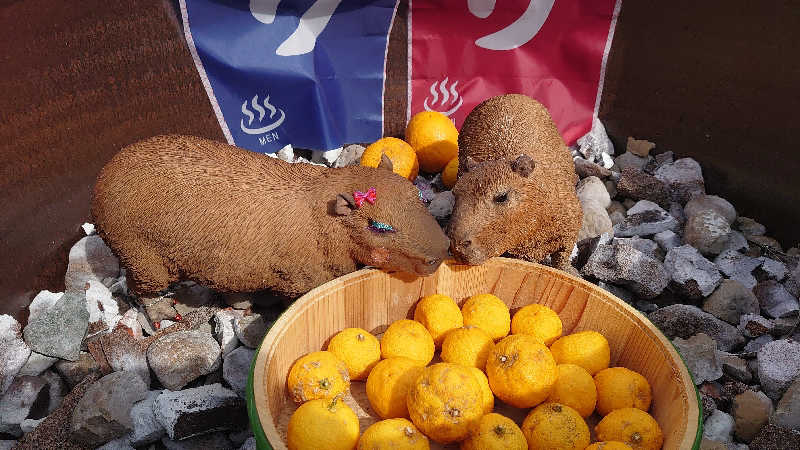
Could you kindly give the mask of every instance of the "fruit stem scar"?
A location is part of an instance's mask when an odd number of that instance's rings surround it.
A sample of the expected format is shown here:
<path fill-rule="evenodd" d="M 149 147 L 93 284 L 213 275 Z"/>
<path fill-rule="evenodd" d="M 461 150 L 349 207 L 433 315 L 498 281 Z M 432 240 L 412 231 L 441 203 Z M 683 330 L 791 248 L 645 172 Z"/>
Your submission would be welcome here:
<path fill-rule="evenodd" d="M 555 404 L 550 408 L 555 412 L 562 412 L 562 408 L 560 405 L 556 404 Z"/>
<path fill-rule="evenodd" d="M 634 432 L 631 436 L 631 440 L 633 443 L 637 443 L 641 442 L 642 438 L 641 434 L 638 432 Z"/>
<path fill-rule="evenodd" d="M 356 336 L 358 341 L 363 341 L 365 340 L 365 336 L 361 333 L 360 333 Z"/>
<path fill-rule="evenodd" d="M 501 437 L 506 433 L 506 430 L 500 425 L 496 425 L 493 430 L 495 434 Z"/>
<path fill-rule="evenodd" d="M 404 430 L 405 435 L 409 437 L 413 436 L 414 432 L 412 428 L 408 426 L 406 426 Z"/>
<path fill-rule="evenodd" d="M 323 378 L 325 379 L 320 380 L 319 384 L 322 389 L 330 389 L 331 385 L 331 383 L 329 379 L 327 378 Z"/>
<path fill-rule="evenodd" d="M 337 401 L 342 397 L 342 393 L 340 393 L 333 397 L 330 403 L 327 407 L 329 411 L 333 412 L 336 406 Z"/>

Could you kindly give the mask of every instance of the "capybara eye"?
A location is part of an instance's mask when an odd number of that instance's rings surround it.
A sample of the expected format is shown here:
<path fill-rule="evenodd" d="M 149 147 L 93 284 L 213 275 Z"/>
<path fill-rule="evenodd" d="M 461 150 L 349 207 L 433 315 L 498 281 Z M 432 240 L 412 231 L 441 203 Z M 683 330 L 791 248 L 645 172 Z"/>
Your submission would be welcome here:
<path fill-rule="evenodd" d="M 504 193 L 496 195 L 494 198 L 494 202 L 498 204 L 502 204 L 508 201 L 508 192 L 504 192 Z"/>

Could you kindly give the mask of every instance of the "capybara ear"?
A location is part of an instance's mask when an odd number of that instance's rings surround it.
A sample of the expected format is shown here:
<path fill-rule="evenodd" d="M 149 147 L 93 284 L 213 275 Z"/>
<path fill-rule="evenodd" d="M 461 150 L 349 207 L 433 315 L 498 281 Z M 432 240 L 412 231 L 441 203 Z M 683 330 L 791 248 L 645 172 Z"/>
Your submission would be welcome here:
<path fill-rule="evenodd" d="M 524 154 L 519 156 L 511 162 L 511 167 L 513 171 L 523 177 L 528 177 L 533 172 L 535 167 L 535 163 L 533 159 L 529 156 Z"/>
<path fill-rule="evenodd" d="M 464 172 L 468 172 L 472 170 L 480 164 L 481 163 L 477 162 L 473 157 L 469 156 L 466 156 L 465 163 Z"/>
<path fill-rule="evenodd" d="M 393 164 L 390 158 L 384 153 L 383 153 L 381 157 L 381 161 L 378 166 L 378 169 L 385 169 L 391 172 L 393 171 Z"/>
<path fill-rule="evenodd" d="M 335 205 L 334 212 L 338 215 L 342 215 L 342 216 L 351 214 L 356 207 L 354 198 L 352 194 L 348 193 L 341 193 L 337 195 Z"/>

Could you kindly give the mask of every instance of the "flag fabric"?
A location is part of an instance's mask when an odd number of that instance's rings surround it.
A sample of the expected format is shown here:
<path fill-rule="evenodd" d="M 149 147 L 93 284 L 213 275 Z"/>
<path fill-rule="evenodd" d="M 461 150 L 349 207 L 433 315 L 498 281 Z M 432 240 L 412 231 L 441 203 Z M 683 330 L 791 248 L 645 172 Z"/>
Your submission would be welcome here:
<path fill-rule="evenodd" d="M 316 150 L 330 150 L 351 142 L 367 142 L 381 138 L 383 131 L 383 98 L 388 35 L 396 8 L 396 0 L 180 0 L 185 33 L 190 50 L 222 129 L 229 143 L 257 152 L 272 153 L 287 145 Z"/>
<path fill-rule="evenodd" d="M 493 0 L 410 0 L 409 37 L 410 66 L 408 116 L 426 110 L 439 111 L 449 116 L 459 129 L 466 115 L 478 104 L 489 97 L 509 93 L 526 94 L 541 102 L 547 107 L 568 146 L 591 129 L 593 116 L 597 114 L 606 61 L 621 0 L 508 0 L 497 3 Z"/>

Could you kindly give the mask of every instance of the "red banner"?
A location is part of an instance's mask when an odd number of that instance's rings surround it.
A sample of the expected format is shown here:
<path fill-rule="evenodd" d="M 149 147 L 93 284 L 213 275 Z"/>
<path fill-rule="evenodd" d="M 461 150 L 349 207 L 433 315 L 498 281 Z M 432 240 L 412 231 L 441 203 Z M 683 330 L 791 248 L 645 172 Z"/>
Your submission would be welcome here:
<path fill-rule="evenodd" d="M 621 0 L 508 0 L 495 4 L 495 0 L 411 0 L 409 27 L 409 81 L 409 116 L 424 110 L 440 111 L 449 116 L 459 129 L 466 115 L 480 102 L 492 96 L 510 93 L 523 93 L 543 103 L 549 110 L 568 146 L 590 130 L 600 97 L 605 62 Z"/>

